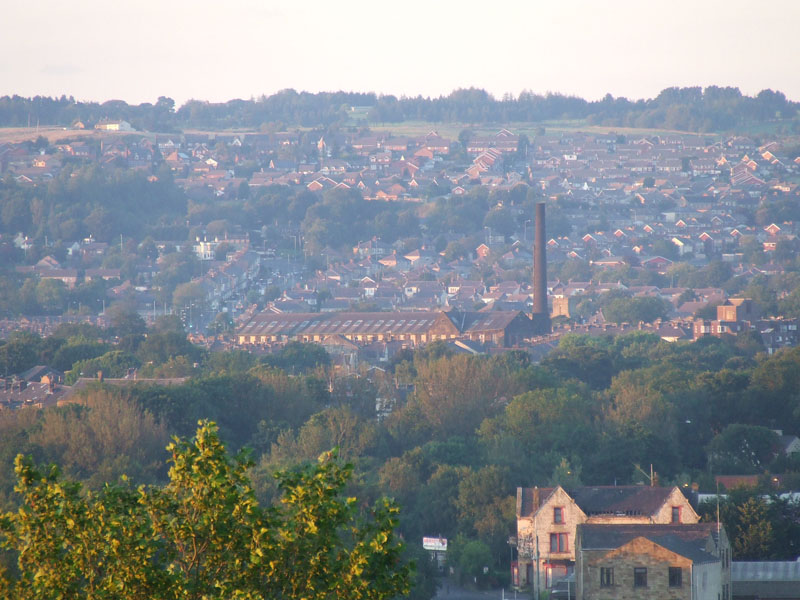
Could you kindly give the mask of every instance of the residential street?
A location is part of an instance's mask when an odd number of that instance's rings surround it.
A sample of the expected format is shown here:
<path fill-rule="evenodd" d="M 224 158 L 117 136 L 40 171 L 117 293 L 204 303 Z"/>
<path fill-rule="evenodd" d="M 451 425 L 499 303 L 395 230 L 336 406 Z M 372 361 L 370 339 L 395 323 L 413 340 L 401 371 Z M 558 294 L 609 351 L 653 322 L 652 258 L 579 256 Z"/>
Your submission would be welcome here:
<path fill-rule="evenodd" d="M 454 580 L 444 578 L 435 598 L 439 599 L 456 600 L 501 600 L 504 596 L 506 600 L 530 600 L 531 596 L 527 593 L 510 591 L 506 590 L 503 597 L 503 590 L 499 589 L 485 590 L 478 590 L 471 588 L 465 588 L 458 585 Z"/>

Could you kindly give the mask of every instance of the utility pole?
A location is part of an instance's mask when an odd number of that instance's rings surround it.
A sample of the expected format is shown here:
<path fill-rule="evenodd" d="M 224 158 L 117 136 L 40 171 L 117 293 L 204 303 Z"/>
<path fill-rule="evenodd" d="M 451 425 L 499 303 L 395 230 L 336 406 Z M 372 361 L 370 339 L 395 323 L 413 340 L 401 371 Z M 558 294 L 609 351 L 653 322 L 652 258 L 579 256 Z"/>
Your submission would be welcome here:
<path fill-rule="evenodd" d="M 538 533 L 535 538 L 535 546 L 534 550 L 536 566 L 535 585 L 534 596 L 534 600 L 539 600 L 541 594 L 540 581 L 539 554 Z"/>

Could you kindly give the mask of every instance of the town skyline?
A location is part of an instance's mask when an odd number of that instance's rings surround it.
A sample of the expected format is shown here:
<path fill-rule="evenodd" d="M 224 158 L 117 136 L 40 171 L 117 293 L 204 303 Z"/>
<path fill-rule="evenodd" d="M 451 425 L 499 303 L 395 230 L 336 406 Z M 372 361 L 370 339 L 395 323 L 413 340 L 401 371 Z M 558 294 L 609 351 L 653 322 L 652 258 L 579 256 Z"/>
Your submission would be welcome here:
<path fill-rule="evenodd" d="M 216 102 L 269 95 L 288 88 L 312 92 L 348 90 L 397 95 L 436 97 L 460 88 L 479 87 L 496 96 L 554 92 L 595 100 L 608 94 L 635 99 L 654 97 L 665 87 L 703 85 L 735 86 L 751 96 L 763 89 L 781 90 L 789 99 L 800 99 L 800 84 L 791 63 L 800 53 L 800 41 L 790 31 L 800 16 L 800 4 L 779 1 L 753 11 L 744 2 L 652 3 L 617 2 L 614 11 L 598 11 L 586 2 L 523 6 L 503 1 L 490 14 L 473 4 L 442 2 L 429 5 L 413 0 L 399 8 L 391 5 L 378 10 L 361 0 L 296 6 L 286 2 L 259 3 L 243 0 L 229 3 L 221 14 L 206 3 L 177 2 L 164 6 L 150 1 L 110 6 L 89 0 L 76 7 L 43 1 L 32 7 L 13 0 L 7 10 L 8 21 L 16 24 L 0 41 L 0 52 L 15 59 L 0 64 L 0 95 L 70 95 L 80 100 L 153 102 L 162 95 L 174 98 L 179 105 L 190 99 Z"/>

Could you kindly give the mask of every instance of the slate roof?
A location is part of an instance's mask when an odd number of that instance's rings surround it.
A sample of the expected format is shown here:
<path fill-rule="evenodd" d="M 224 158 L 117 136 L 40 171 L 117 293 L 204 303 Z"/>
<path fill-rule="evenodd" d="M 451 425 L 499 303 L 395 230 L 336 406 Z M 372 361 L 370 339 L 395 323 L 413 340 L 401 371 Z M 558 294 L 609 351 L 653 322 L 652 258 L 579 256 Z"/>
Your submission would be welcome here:
<path fill-rule="evenodd" d="M 16 385 L 12 385 L 0 387 L 0 409 L 10 407 L 12 408 L 20 406 L 53 406 L 59 401 L 69 396 L 73 389 L 67 386 L 59 385 L 52 389 L 49 384 L 36 382 L 30 383 L 26 383 L 23 389 L 18 381 Z"/>
<path fill-rule="evenodd" d="M 521 313 L 496 311 L 488 313 L 452 311 L 444 313 L 437 311 L 408 311 L 391 313 L 379 312 L 308 313 L 286 314 L 261 313 L 257 315 L 237 331 L 237 335 L 316 335 L 393 334 L 423 334 L 429 331 L 438 317 L 443 314 L 463 333 L 482 331 L 498 331 L 508 326 Z"/>
<path fill-rule="evenodd" d="M 651 515 L 663 505 L 673 488 L 663 487 L 635 486 L 596 486 L 597 487 L 579 487 L 570 494 L 587 516 L 603 514 Z"/>
<path fill-rule="evenodd" d="M 520 512 L 519 516 L 523 517 L 532 516 L 542 504 L 546 502 L 555 489 L 555 488 L 550 487 L 548 488 L 539 488 L 539 500 L 538 507 L 534 505 L 534 488 L 521 488 L 522 498 Z"/>
<path fill-rule="evenodd" d="M 675 553 L 690 559 L 695 563 L 716 562 L 718 558 L 706 550 L 709 539 L 716 539 L 716 523 L 699 523 L 695 524 L 662 525 L 650 524 L 627 524 L 619 525 L 597 524 L 578 524 L 578 531 L 581 538 L 581 549 L 586 550 L 610 550 L 618 548 L 639 537 L 645 538 Z"/>
<path fill-rule="evenodd" d="M 650 515 L 656 512 L 664 503 L 674 488 L 668 487 L 626 486 L 589 486 L 566 491 L 587 516 L 609 514 L 623 514 L 628 516 L 645 515 Z M 534 488 L 522 488 L 522 502 L 519 516 L 530 516 L 538 510 L 538 506 L 534 506 Z M 539 488 L 540 506 L 545 503 L 555 488 Z"/>
<path fill-rule="evenodd" d="M 44 365 L 37 365 L 19 374 L 19 378 L 31 382 L 40 382 L 43 377 L 49 375 L 54 375 L 58 381 L 64 381 L 64 373 L 51 367 Z"/>
<path fill-rule="evenodd" d="M 354 313 L 342 312 L 344 313 L 301 313 L 289 315 L 268 314 L 262 313 L 255 316 L 236 333 L 240 335 L 296 335 L 301 333 L 305 335 L 319 335 L 381 333 L 403 334 L 426 333 L 439 313 L 410 312 L 372 313 L 368 312 Z"/>

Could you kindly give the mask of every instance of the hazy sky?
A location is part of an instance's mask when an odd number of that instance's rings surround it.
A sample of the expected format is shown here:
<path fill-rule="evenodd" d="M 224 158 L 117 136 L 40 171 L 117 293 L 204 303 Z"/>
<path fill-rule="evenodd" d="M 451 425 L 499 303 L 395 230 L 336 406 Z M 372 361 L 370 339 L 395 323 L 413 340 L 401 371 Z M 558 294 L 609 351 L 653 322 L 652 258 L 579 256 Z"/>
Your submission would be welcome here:
<path fill-rule="evenodd" d="M 0 95 L 72 95 L 79 100 L 121 99 L 130 103 L 153 102 L 161 95 L 173 97 L 179 105 L 191 98 L 213 101 L 255 97 L 287 88 L 312 91 L 369 91 L 399 95 L 441 95 L 460 87 L 482 87 L 497 96 L 526 89 L 539 93 L 553 91 L 595 99 L 608 93 L 633 99 L 653 97 L 666 86 L 732 85 L 751 95 L 765 88 L 783 91 L 791 100 L 800 100 L 800 0 L 668 0 L 489 0 L 213 0 L 4 0 L 0 33 Z"/>

